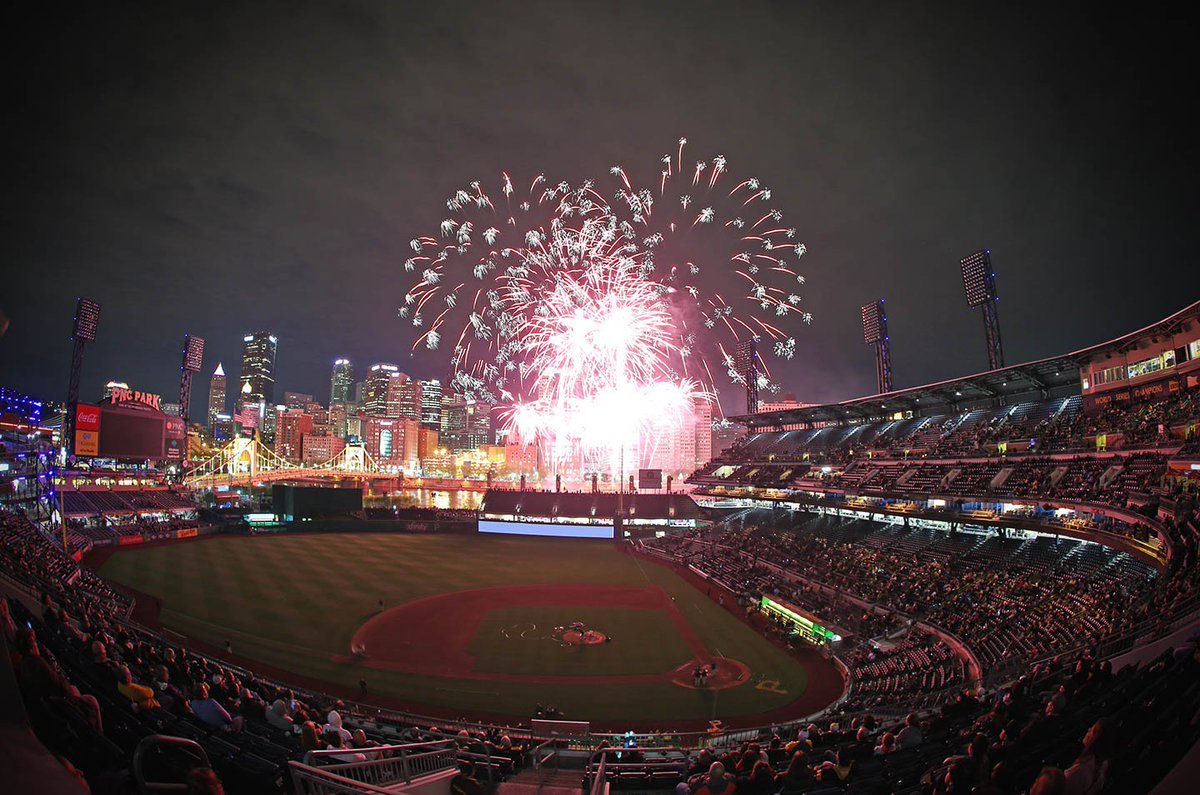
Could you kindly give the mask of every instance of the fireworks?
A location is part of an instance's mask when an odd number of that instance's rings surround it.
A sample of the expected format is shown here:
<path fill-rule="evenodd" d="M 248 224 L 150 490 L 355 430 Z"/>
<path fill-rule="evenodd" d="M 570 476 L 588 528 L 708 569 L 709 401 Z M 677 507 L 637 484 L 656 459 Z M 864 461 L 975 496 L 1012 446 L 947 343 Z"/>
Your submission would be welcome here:
<path fill-rule="evenodd" d="M 557 470 L 570 461 L 583 470 L 616 472 L 618 458 L 631 457 L 626 466 L 650 462 L 657 438 L 690 413 L 693 400 L 715 398 L 718 371 L 737 381 L 731 350 L 737 342 L 751 337 L 770 341 L 769 353 L 790 360 L 796 347 L 788 327 L 811 320 L 798 292 L 804 280 L 795 267 L 806 248 L 770 205 L 771 191 L 753 177 L 729 185 L 727 159 L 719 155 L 684 169 L 684 139 L 675 152 L 662 156 L 660 174 L 652 189 L 636 187 L 624 167 L 613 167 L 602 184 L 589 180 L 577 187 L 536 177 L 521 191 L 505 173 L 495 199 L 476 181 L 450 198 L 438 235 L 415 238 L 404 268 L 416 278 L 399 313 L 420 331 L 415 345 L 450 350 L 455 392 L 502 406 L 506 424 L 524 439 L 536 439 Z"/>

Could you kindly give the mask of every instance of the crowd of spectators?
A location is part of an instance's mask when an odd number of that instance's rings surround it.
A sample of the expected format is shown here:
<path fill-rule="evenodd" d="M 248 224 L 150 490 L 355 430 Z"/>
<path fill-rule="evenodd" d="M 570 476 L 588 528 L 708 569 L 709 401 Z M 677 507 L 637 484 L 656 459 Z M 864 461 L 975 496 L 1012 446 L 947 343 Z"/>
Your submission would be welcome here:
<path fill-rule="evenodd" d="M 868 713 L 850 717 L 834 714 L 796 728 L 764 732 L 757 738 L 732 745 L 718 745 L 692 756 L 677 795 L 755 795 L 805 793 L 973 793 L 988 795 L 1148 792 L 1196 741 L 1200 731 L 1194 716 L 1200 697 L 1200 649 L 1193 640 L 1142 667 L 1131 666 L 1116 674 L 1106 665 L 1084 652 L 1055 674 L 1037 665 L 1008 685 L 994 690 L 963 690 L 944 700 L 936 709 L 885 720 Z"/>
<path fill-rule="evenodd" d="M 126 620 L 131 601 L 56 547 L 35 524 L 17 513 L 0 512 L 0 564 L 5 574 L 41 597 L 34 611 L 20 601 L 0 596 L 0 621 L 32 724 L 40 740 L 73 770 L 82 771 L 92 792 L 132 793 L 129 764 L 133 748 L 146 736 L 159 734 L 192 739 L 202 744 L 225 786 L 232 792 L 283 792 L 286 763 L 311 751 L 346 750 L 324 758 L 328 762 L 376 759 L 390 743 L 431 741 L 446 735 L 437 728 L 391 721 L 384 725 L 355 714 L 350 724 L 341 701 L 273 683 L 218 659 L 196 654 Z M 476 765 L 490 765 L 488 777 L 495 780 L 511 773 L 523 761 L 524 738 L 515 741 L 498 728 L 488 733 L 454 734 L 464 759 Z M 183 779 L 189 771 L 178 770 L 176 779 Z"/>
<path fill-rule="evenodd" d="M 655 540 L 649 545 L 677 556 L 754 604 L 764 592 L 797 601 L 834 624 L 856 629 L 839 611 L 839 595 L 857 597 L 894 616 L 931 623 L 964 642 L 986 673 L 1004 673 L 1083 645 L 1094 645 L 1135 626 L 1168 622 L 1195 599 L 1196 589 L 1189 565 L 1182 561 L 1162 575 L 1128 554 L 1095 544 L 1047 536 L 1021 538 L 944 532 L 851 520 L 825 515 L 811 515 L 794 527 L 790 515 L 773 520 L 763 511 L 757 523 L 729 526 L 711 540 L 678 536 Z M 941 678 L 928 675 L 937 665 L 921 667 L 926 685 L 943 683 Z M 864 633 L 879 629 L 866 624 L 856 634 L 865 639 Z M 796 586 L 797 579 L 826 591 Z"/>

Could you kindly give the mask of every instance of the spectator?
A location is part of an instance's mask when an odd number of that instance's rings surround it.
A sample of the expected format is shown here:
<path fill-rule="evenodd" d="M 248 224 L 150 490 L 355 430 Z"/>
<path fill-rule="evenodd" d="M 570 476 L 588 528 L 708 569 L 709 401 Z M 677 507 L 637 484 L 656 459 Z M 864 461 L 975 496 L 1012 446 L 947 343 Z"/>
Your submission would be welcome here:
<path fill-rule="evenodd" d="M 1029 795 L 1066 795 L 1066 779 L 1064 773 L 1057 768 L 1048 766 L 1043 768 L 1029 791 Z"/>
<path fill-rule="evenodd" d="M 49 697 L 61 697 L 66 699 L 98 733 L 103 734 L 103 725 L 99 703 L 95 697 L 89 694 L 84 694 L 42 656 L 40 646 L 32 629 L 23 629 L 17 632 L 17 653 L 20 657 L 17 671 L 23 694 L 30 703 Z"/>
<path fill-rule="evenodd" d="M 241 732 L 243 720 L 240 716 L 234 717 L 215 699 L 210 697 L 210 691 L 208 683 L 201 683 L 198 688 L 197 695 L 191 702 L 191 709 L 196 718 L 208 725 L 226 731 Z"/>
<path fill-rule="evenodd" d="M 720 761 L 712 763 L 707 774 L 698 780 L 691 789 L 692 795 L 733 795 L 737 788 L 735 780 L 726 774 L 726 768 Z"/>
<path fill-rule="evenodd" d="M 897 743 L 898 749 L 903 750 L 919 747 L 923 743 L 924 739 L 917 717 L 915 713 L 910 713 L 906 718 L 904 728 L 900 730 L 897 736 Z"/>
<path fill-rule="evenodd" d="M 349 743 L 352 738 L 350 731 L 344 728 L 340 714 L 335 710 L 330 710 L 327 716 L 327 722 L 323 728 L 323 733 L 327 733 L 331 731 L 337 733 L 344 743 Z"/>
<path fill-rule="evenodd" d="M 1083 740 L 1083 751 L 1071 766 L 1065 771 L 1066 795 L 1090 795 L 1104 791 L 1109 763 L 1108 759 L 1110 748 L 1115 732 L 1113 721 L 1108 718 L 1102 718 L 1090 727 Z"/>
<path fill-rule="evenodd" d="M 776 792 L 773 773 L 769 764 L 760 759 L 754 763 L 748 776 L 738 778 L 736 785 L 736 791 L 741 795 L 771 795 Z"/>
<path fill-rule="evenodd" d="M 776 785 L 782 793 L 798 792 L 810 788 L 815 779 L 812 771 L 805 762 L 807 758 L 804 751 L 795 751 L 786 770 L 776 777 Z"/>
<path fill-rule="evenodd" d="M 265 715 L 266 722 L 273 727 L 281 731 L 291 732 L 294 724 L 293 719 L 287 714 L 287 707 L 282 699 L 276 699 L 267 711 Z"/>
<path fill-rule="evenodd" d="M 154 689 L 134 682 L 131 671 L 128 665 L 122 665 L 119 670 L 118 691 L 137 707 L 146 710 L 160 708 L 160 703 L 156 700 Z"/>
<path fill-rule="evenodd" d="M 335 729 L 329 727 L 324 733 L 322 738 L 326 746 L 326 750 L 336 750 L 347 749 L 346 753 L 338 753 L 330 755 L 331 758 L 339 762 L 358 762 L 367 761 L 367 755 L 350 749 L 346 741 L 340 733 Z"/>
<path fill-rule="evenodd" d="M 895 736 L 889 732 L 885 732 L 881 737 L 880 743 L 874 748 L 873 752 L 874 756 L 885 756 L 894 752 L 897 750 Z"/>
<path fill-rule="evenodd" d="M 210 768 L 195 768 L 188 772 L 186 780 L 186 795 L 224 795 L 224 789 L 215 772 Z"/>
<path fill-rule="evenodd" d="M 323 740 L 316 724 L 312 721 L 305 721 L 301 727 L 301 749 L 306 752 L 313 751 L 324 750 L 326 746 Z"/>

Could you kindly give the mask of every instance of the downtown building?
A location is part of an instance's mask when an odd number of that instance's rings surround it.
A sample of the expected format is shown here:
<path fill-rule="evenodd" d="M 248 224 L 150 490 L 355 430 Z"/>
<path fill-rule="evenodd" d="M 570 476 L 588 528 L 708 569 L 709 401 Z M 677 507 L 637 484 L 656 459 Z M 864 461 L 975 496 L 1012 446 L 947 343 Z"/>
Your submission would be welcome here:
<path fill-rule="evenodd" d="M 395 418 L 364 415 L 361 419 L 361 438 L 366 452 L 380 468 L 413 471 L 417 471 L 419 463 L 420 427 L 416 419 L 408 418 Z"/>
<path fill-rule="evenodd" d="M 404 391 L 405 383 L 410 380 L 408 376 L 400 371 L 395 364 L 379 363 L 371 366 L 364 382 L 362 410 L 367 416 L 395 418 L 402 416 L 401 411 L 405 396 Z"/>
<path fill-rule="evenodd" d="M 339 358 L 334 361 L 330 382 L 330 404 L 339 403 L 344 405 L 352 403 L 354 399 L 355 384 L 352 365 L 350 360 L 346 358 Z"/>
<path fill-rule="evenodd" d="M 227 394 L 227 379 L 222 364 L 219 362 L 211 377 L 209 387 L 207 413 L 208 424 L 211 429 L 218 416 L 225 415 L 225 410 Z"/>
<path fill-rule="evenodd" d="M 442 385 L 439 379 L 428 379 L 419 381 L 420 389 L 420 422 L 423 427 L 440 431 L 441 425 Z"/>
<path fill-rule="evenodd" d="M 301 463 L 304 437 L 313 435 L 314 417 L 302 409 L 294 409 L 281 406 L 276 408 L 275 419 L 274 452 L 280 457 L 292 463 Z"/>
<path fill-rule="evenodd" d="M 239 393 L 237 413 L 246 425 L 252 410 L 257 416 L 254 426 L 262 429 L 264 437 L 268 440 L 273 439 L 275 428 L 275 366 L 278 339 L 273 333 L 260 331 L 243 336 L 243 351 L 239 381 Z"/>

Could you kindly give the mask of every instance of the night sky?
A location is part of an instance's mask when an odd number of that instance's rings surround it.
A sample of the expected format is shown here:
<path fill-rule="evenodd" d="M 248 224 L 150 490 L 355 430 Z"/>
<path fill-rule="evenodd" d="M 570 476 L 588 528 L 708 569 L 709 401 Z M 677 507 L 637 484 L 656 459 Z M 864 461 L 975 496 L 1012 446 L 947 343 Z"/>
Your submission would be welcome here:
<path fill-rule="evenodd" d="M 103 305 L 98 341 L 88 351 L 82 396 L 87 400 L 110 378 L 175 399 L 183 333 L 207 339 L 204 371 L 194 388 L 194 415 L 203 412 L 209 375 L 219 359 L 236 379 L 243 333 L 265 328 L 279 334 L 278 388 L 328 397 L 329 368 L 334 357 L 350 356 L 360 373 L 373 361 L 395 361 L 419 377 L 445 375 L 446 353 L 409 354 L 413 328 L 395 316 L 408 283 L 402 270 L 411 237 L 435 232 L 449 194 L 472 179 L 494 180 L 501 170 L 577 182 L 617 164 L 652 164 L 683 135 L 702 153 L 723 152 L 740 173 L 758 175 L 806 244 L 804 301 L 815 321 L 799 330 L 796 360 L 775 373 L 803 401 L 841 400 L 874 391 L 873 350 L 862 343 L 859 305 L 886 296 L 897 388 L 987 369 L 982 320 L 964 301 L 957 260 L 982 247 L 993 251 L 1007 361 L 1013 364 L 1088 346 L 1156 321 L 1199 298 L 1195 261 L 1197 146 L 1187 119 L 1194 103 L 1191 20 L 1104 15 L 1095 7 L 1023 10 L 1013 3 L 708 3 L 308 3 L 288 2 L 28 4 L 6 24 L 9 86 L 0 309 L 11 322 L 0 342 L 0 384 L 56 400 L 66 394 L 74 297 L 91 296 Z"/>

